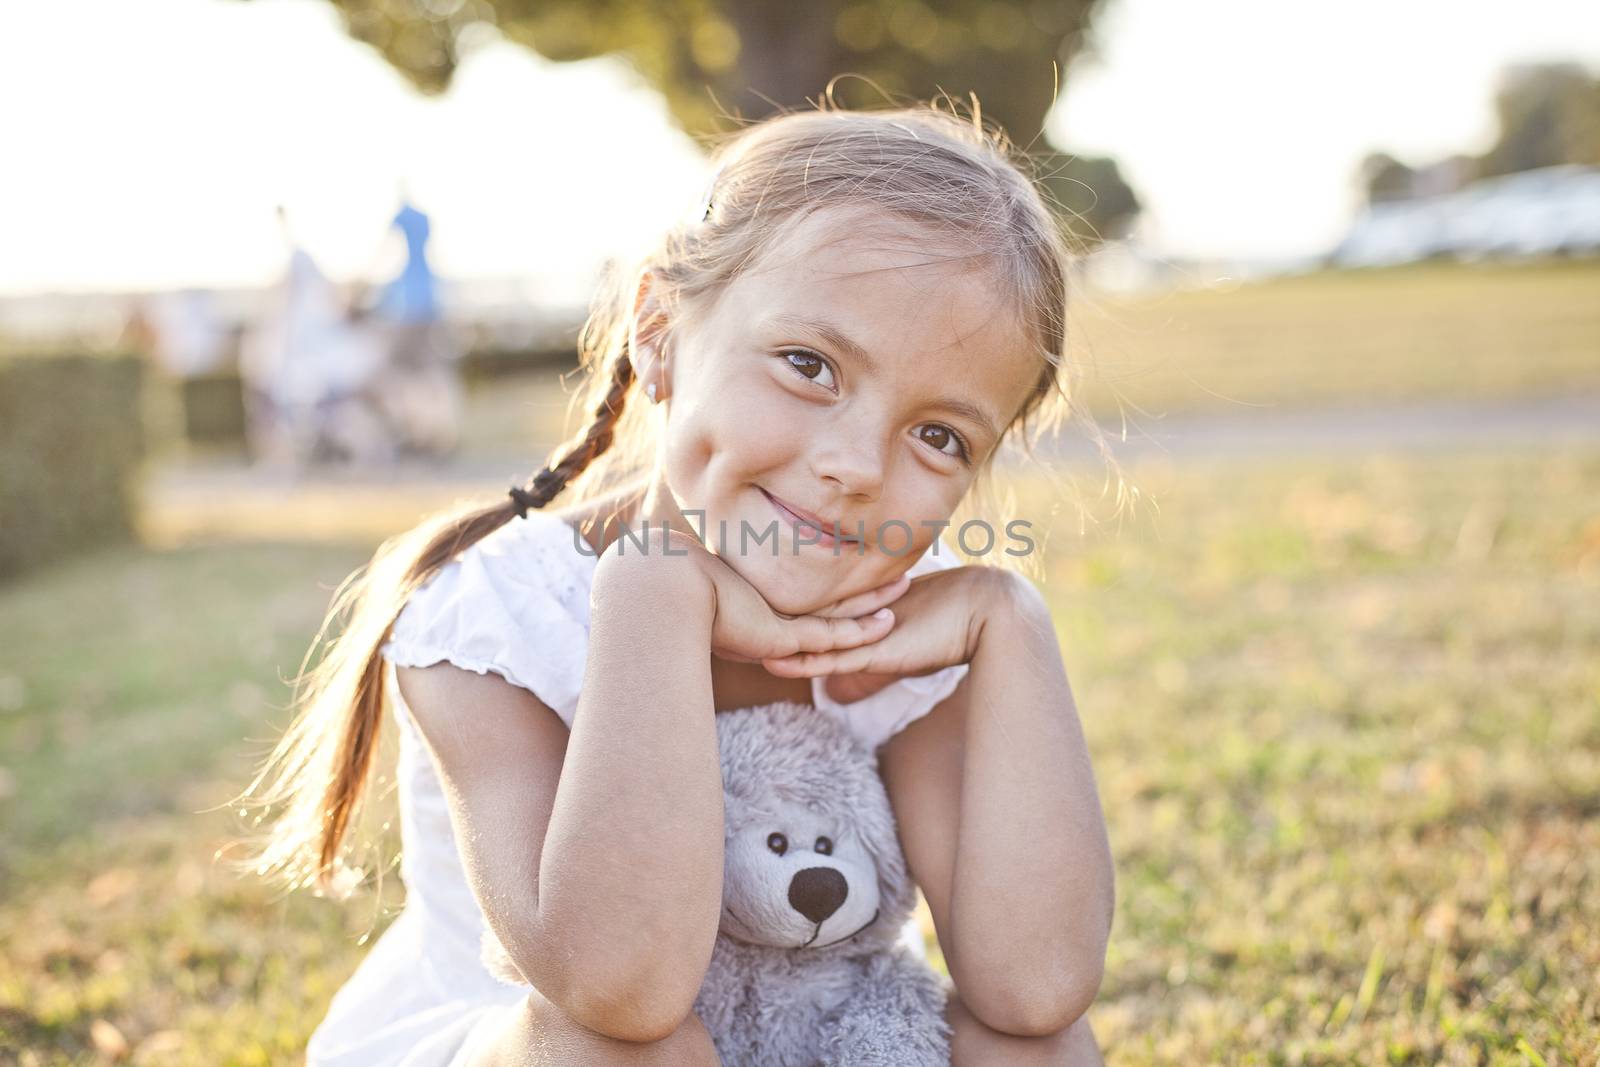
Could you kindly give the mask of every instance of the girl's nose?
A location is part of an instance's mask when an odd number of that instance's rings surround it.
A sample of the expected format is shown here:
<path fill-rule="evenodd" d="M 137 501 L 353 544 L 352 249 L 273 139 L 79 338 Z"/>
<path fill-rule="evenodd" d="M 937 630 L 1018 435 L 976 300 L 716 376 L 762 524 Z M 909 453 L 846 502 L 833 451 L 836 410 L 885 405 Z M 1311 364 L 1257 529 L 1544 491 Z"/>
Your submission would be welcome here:
<path fill-rule="evenodd" d="M 817 477 L 833 484 L 845 495 L 868 501 L 876 500 L 882 491 L 886 464 L 885 450 L 880 435 L 840 431 L 839 436 L 822 444 L 814 454 L 813 465 Z"/>

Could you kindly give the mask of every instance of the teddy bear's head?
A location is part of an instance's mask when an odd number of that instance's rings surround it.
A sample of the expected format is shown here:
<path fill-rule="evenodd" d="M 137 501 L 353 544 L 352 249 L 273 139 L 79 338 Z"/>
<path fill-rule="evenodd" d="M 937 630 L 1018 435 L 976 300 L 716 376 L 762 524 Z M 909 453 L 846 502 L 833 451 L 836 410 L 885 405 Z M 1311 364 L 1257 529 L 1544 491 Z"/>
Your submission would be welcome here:
<path fill-rule="evenodd" d="M 724 784 L 726 849 L 721 933 L 748 944 L 850 955 L 878 951 L 897 940 L 916 900 L 874 754 L 829 714 L 806 705 L 781 703 L 717 714 L 717 725 Z"/>

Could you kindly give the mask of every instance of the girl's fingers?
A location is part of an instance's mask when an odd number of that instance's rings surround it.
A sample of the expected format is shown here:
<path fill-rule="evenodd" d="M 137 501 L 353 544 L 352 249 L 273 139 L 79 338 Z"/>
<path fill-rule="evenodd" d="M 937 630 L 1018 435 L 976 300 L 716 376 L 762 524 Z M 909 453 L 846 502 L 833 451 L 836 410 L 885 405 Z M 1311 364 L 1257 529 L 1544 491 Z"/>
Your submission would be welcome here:
<path fill-rule="evenodd" d="M 872 614 L 856 618 L 826 618 L 814 615 L 801 616 L 780 621 L 780 639 L 775 645 L 786 650 L 785 657 L 799 653 L 824 653 L 832 650 L 852 648 L 877 641 L 887 634 L 894 626 L 894 615 L 890 609 L 882 608 Z"/>
<path fill-rule="evenodd" d="M 909 589 L 911 581 L 908 575 L 903 574 L 891 582 L 844 599 L 812 613 L 822 618 L 851 618 L 869 615 L 896 600 Z"/>
<path fill-rule="evenodd" d="M 875 651 L 867 646 L 836 651 L 804 652 L 780 658 L 763 660 L 763 666 L 770 673 L 781 677 L 806 678 L 837 674 L 853 674 L 870 669 Z"/>
<path fill-rule="evenodd" d="M 763 660 L 763 667 L 774 676 L 790 678 L 809 678 L 835 673 L 831 666 L 836 656 L 832 653 L 802 653 L 782 658 Z"/>

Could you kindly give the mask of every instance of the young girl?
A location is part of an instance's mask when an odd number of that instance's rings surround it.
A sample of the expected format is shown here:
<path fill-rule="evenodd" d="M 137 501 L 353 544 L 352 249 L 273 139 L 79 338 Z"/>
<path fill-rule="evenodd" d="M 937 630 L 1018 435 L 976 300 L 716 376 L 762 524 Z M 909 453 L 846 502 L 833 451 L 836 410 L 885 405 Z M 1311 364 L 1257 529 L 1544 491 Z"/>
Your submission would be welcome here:
<path fill-rule="evenodd" d="M 1113 904 L 1110 855 L 1086 749 L 1046 604 L 1028 581 L 997 565 L 957 566 L 941 531 L 1008 433 L 1061 391 L 1066 261 L 1054 220 L 997 135 L 931 108 L 890 111 L 792 113 L 746 128 L 721 148 L 707 202 L 598 302 L 580 344 L 592 377 L 592 419 L 581 439 L 500 504 L 436 519 L 386 546 L 335 602 L 345 627 L 302 690 L 302 711 L 252 792 L 281 810 L 260 868 L 300 884 L 348 885 L 343 845 L 370 771 L 387 693 L 398 721 L 404 909 L 333 1003 L 310 1044 L 308 1061 L 321 1065 L 716 1064 L 715 1049 L 691 1009 L 711 954 L 721 909 L 723 815 L 714 712 L 780 700 L 803 701 L 841 719 L 877 750 L 911 870 L 926 899 L 956 989 L 949 1011 L 955 1064 L 1099 1063 L 1084 1014 L 1099 987 Z M 486 923 L 529 984 L 501 984 L 478 961 Z"/>

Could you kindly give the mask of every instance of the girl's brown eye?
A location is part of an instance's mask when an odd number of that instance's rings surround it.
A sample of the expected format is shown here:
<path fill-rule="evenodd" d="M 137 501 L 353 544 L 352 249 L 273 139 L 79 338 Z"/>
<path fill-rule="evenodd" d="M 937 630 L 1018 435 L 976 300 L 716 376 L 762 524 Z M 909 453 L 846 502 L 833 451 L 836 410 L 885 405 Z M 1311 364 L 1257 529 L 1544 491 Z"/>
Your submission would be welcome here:
<path fill-rule="evenodd" d="M 940 452 L 966 463 L 970 459 L 967 445 L 957 432 L 941 424 L 931 423 L 922 425 L 917 428 L 918 439 Z"/>
<path fill-rule="evenodd" d="M 816 354 L 801 350 L 791 350 L 783 353 L 785 360 L 798 374 L 831 390 L 836 388 L 833 373 L 825 360 Z"/>

